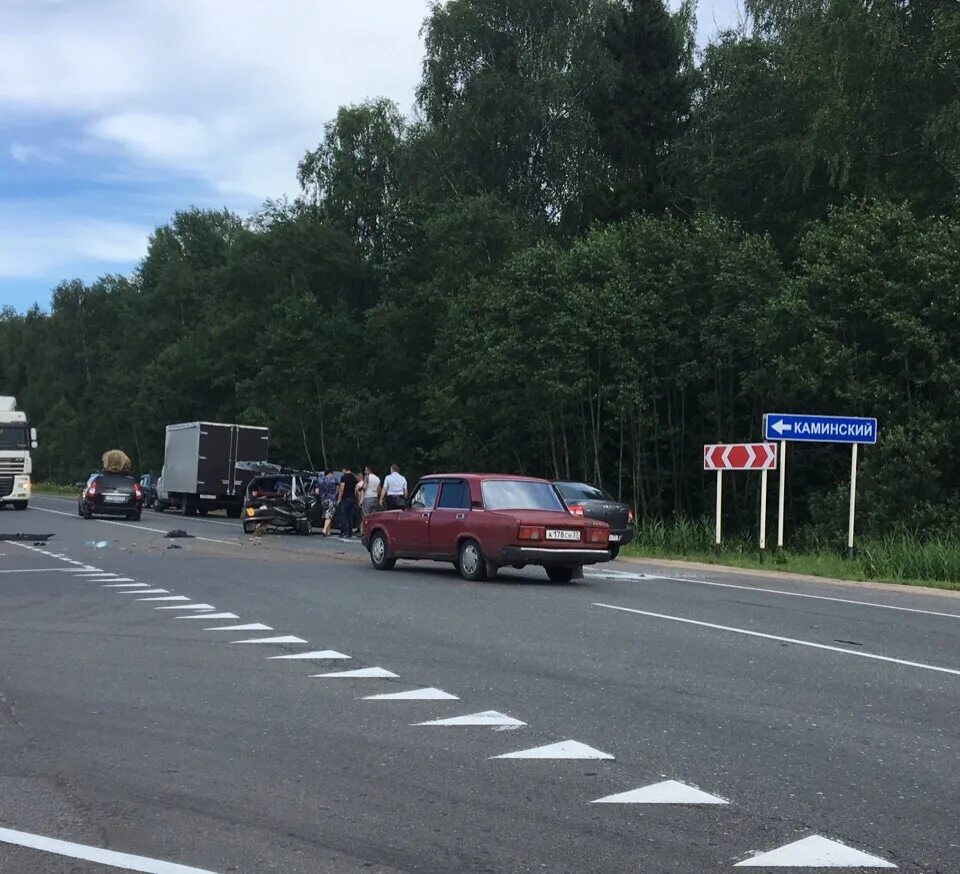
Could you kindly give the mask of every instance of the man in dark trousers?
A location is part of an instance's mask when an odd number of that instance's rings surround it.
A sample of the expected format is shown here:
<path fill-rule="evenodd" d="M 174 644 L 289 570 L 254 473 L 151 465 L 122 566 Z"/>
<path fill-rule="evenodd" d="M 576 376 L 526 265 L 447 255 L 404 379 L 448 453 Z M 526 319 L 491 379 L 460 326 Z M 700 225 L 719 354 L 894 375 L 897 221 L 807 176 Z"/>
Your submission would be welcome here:
<path fill-rule="evenodd" d="M 352 473 L 349 465 L 345 465 L 337 493 L 337 501 L 340 511 L 341 537 L 348 540 L 352 535 L 354 526 L 356 491 L 359 481 L 357 477 Z"/>

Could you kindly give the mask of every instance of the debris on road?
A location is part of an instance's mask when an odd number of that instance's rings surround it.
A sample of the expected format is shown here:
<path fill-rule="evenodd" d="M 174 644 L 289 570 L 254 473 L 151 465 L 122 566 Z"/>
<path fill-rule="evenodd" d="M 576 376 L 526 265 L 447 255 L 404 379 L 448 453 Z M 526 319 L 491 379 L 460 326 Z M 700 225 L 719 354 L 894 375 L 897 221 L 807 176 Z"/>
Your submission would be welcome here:
<path fill-rule="evenodd" d="M 166 538 L 192 538 L 195 536 L 191 534 L 182 529 L 174 529 L 167 532 L 164 536 Z"/>
<path fill-rule="evenodd" d="M 45 542 L 54 536 L 54 533 L 44 534 L 13 533 L 9 534 L 0 534 L 0 541 L 41 541 Z"/>
<path fill-rule="evenodd" d="M 106 549 L 109 545 L 109 541 L 103 540 L 98 541 L 88 541 L 84 544 L 87 546 L 94 549 Z"/>

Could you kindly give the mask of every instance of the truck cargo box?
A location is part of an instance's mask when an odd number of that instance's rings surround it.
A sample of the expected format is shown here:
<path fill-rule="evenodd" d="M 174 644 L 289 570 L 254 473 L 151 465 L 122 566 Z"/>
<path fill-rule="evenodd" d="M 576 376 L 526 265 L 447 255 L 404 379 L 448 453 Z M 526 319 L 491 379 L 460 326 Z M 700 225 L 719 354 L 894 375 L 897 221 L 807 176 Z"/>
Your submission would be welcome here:
<path fill-rule="evenodd" d="M 253 474 L 236 468 L 237 461 L 263 461 L 267 459 L 269 444 L 269 430 L 265 427 L 205 422 L 167 425 L 163 474 L 163 489 L 169 494 L 196 495 L 199 500 L 216 501 L 232 498 L 241 499 L 246 485 Z"/>

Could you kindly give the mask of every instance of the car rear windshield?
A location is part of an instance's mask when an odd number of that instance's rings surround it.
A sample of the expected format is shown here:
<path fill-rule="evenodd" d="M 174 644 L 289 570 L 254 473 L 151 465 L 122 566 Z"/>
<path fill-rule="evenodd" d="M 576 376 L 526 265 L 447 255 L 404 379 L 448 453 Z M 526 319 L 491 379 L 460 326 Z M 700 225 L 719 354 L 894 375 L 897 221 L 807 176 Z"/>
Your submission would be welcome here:
<path fill-rule="evenodd" d="M 105 474 L 100 476 L 100 483 L 102 488 L 121 489 L 132 490 L 133 482 L 133 478 L 128 476 L 116 474 Z"/>
<path fill-rule="evenodd" d="M 561 511 L 565 509 L 552 486 L 548 483 L 500 480 L 491 480 L 482 482 L 482 491 L 484 507 L 489 510 L 519 509 L 540 510 L 556 510 Z"/>
<path fill-rule="evenodd" d="M 599 488 L 583 483 L 574 483 L 565 482 L 555 484 L 565 500 L 612 500 L 609 495 Z"/>

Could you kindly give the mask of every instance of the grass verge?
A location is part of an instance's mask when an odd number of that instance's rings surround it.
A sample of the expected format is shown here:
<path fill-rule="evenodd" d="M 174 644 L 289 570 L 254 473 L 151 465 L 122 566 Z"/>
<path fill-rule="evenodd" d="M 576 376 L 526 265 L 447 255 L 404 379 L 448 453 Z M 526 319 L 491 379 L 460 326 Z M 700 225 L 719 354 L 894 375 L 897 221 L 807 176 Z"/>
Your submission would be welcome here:
<path fill-rule="evenodd" d="M 32 490 L 33 494 L 42 495 L 47 494 L 49 495 L 75 497 L 78 493 L 78 489 L 72 485 L 45 482 L 33 483 Z"/>
<path fill-rule="evenodd" d="M 913 532 L 899 531 L 880 538 L 865 538 L 858 545 L 855 557 L 848 561 L 839 550 L 817 545 L 801 550 L 785 550 L 781 555 L 769 549 L 766 562 L 760 563 L 757 545 L 740 538 L 726 542 L 720 555 L 713 552 L 713 526 L 711 521 L 678 519 L 672 522 L 645 519 L 638 525 L 636 540 L 621 551 L 626 556 L 674 559 L 737 567 L 771 570 L 857 581 L 886 582 L 960 590 L 960 536 L 938 536 L 922 537 Z"/>

